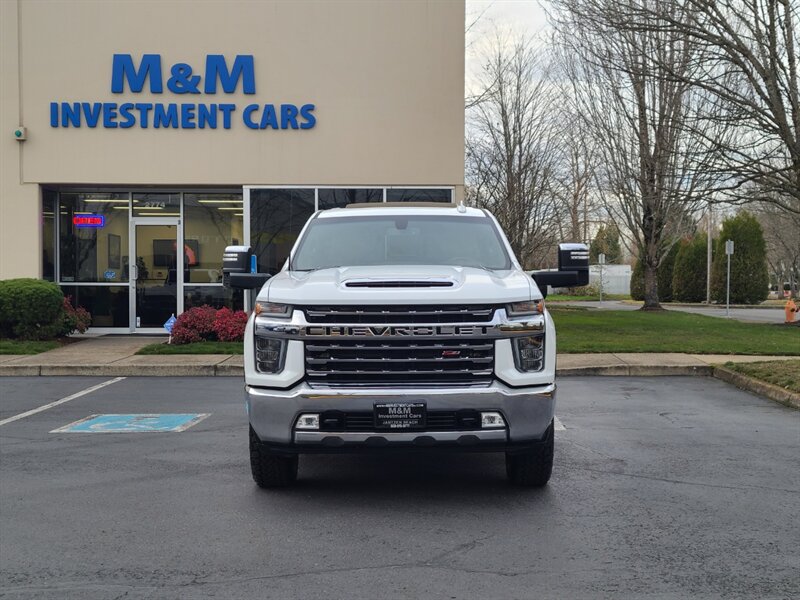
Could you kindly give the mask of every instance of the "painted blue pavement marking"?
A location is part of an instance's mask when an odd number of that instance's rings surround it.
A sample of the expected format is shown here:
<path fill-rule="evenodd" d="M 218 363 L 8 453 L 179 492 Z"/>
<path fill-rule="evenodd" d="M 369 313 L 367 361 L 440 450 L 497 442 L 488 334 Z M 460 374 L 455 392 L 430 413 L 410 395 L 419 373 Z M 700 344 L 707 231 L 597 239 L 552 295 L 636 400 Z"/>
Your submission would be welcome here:
<path fill-rule="evenodd" d="M 209 416 L 209 413 L 192 413 L 190 414 L 111 414 L 93 415 L 51 431 L 50 433 L 128 433 L 151 432 L 179 432 L 184 431 Z"/>

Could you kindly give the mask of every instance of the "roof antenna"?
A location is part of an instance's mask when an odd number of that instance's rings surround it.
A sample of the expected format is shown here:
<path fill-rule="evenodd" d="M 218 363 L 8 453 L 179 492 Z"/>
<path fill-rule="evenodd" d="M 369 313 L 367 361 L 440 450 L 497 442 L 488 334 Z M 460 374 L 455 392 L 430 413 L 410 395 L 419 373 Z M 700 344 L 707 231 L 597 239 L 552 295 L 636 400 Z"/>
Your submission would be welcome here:
<path fill-rule="evenodd" d="M 466 207 L 463 202 L 463 200 L 460 200 L 457 206 L 457 211 L 460 213 L 466 213 Z"/>

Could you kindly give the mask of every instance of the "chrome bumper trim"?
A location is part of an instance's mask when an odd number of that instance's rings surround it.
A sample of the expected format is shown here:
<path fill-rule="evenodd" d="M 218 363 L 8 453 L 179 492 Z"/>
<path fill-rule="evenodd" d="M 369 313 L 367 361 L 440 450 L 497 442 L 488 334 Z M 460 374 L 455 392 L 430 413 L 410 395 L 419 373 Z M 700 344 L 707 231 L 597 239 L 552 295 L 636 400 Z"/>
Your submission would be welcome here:
<path fill-rule="evenodd" d="M 385 446 L 395 444 L 410 444 L 422 446 L 440 443 L 455 443 L 463 445 L 471 445 L 489 442 L 507 442 L 507 434 L 505 429 L 436 432 L 432 431 L 394 432 L 338 432 L 294 431 L 294 443 L 299 444 L 315 444 L 330 446 L 339 446 L 351 443 L 379 446 Z"/>

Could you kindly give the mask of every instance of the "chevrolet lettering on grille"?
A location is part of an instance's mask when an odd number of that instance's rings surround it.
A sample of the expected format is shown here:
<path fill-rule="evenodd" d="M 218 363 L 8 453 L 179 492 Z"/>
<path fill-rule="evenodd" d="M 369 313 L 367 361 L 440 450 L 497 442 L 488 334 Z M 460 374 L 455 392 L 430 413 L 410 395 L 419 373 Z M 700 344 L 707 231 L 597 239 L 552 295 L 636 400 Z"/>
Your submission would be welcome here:
<path fill-rule="evenodd" d="M 438 336 L 474 336 L 486 335 L 491 328 L 487 326 L 463 325 L 445 325 L 441 326 L 405 326 L 401 327 L 389 326 L 310 326 L 305 328 L 304 333 L 305 337 L 334 337 L 338 336 L 357 337 L 415 337 Z"/>

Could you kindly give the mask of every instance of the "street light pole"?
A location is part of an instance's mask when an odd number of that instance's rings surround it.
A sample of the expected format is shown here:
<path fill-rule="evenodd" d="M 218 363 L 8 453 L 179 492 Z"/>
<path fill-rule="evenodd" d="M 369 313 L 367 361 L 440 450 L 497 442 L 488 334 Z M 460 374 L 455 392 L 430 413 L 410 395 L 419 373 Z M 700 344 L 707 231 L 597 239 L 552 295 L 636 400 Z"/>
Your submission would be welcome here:
<path fill-rule="evenodd" d="M 706 303 L 710 306 L 711 298 L 711 279 L 712 257 L 712 207 L 711 202 L 708 203 L 707 222 L 707 286 Z"/>
<path fill-rule="evenodd" d="M 734 244 L 733 240 L 727 240 L 725 244 L 725 250 L 727 257 L 727 272 L 726 295 L 726 317 L 730 316 L 729 310 L 730 300 L 730 274 L 731 256 L 734 252 Z"/>

